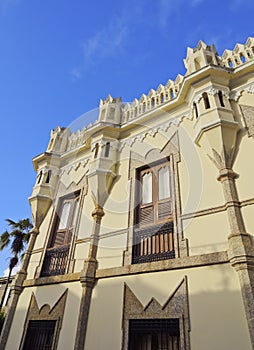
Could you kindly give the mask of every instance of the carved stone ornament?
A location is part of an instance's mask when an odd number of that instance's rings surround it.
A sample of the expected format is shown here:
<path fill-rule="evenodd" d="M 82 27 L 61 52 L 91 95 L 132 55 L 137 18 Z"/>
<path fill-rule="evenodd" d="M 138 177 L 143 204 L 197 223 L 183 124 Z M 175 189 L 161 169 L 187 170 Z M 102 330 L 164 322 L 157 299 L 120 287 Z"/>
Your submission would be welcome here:
<path fill-rule="evenodd" d="M 240 106 L 243 116 L 246 127 L 248 131 L 248 136 L 250 137 L 254 137 L 254 107 L 252 106 L 240 105 Z"/>
<path fill-rule="evenodd" d="M 65 291 L 58 300 L 52 308 L 47 304 L 42 305 L 40 309 L 34 293 L 32 293 L 30 302 L 25 322 L 24 326 L 22 339 L 20 348 L 22 349 L 22 345 L 24 344 L 25 338 L 29 323 L 29 321 L 56 321 L 53 344 L 52 349 L 53 350 L 57 349 L 57 343 L 62 323 L 64 313 L 68 290 L 66 289 Z"/>
<path fill-rule="evenodd" d="M 182 122 L 184 118 L 191 119 L 192 119 L 192 113 L 188 112 L 181 114 L 181 115 L 171 119 L 171 120 L 167 122 L 152 128 L 151 128 L 143 133 L 127 139 L 121 142 L 119 142 L 119 147 L 117 148 L 121 151 L 126 146 L 132 147 L 136 142 L 141 143 L 143 142 L 147 135 L 148 136 L 155 137 L 156 134 L 160 132 L 167 132 L 170 126 L 175 125 L 175 126 L 179 126 Z"/>
<path fill-rule="evenodd" d="M 253 84 L 249 86 L 247 90 L 248 93 L 254 94 L 254 84 Z"/>
<path fill-rule="evenodd" d="M 189 334 L 190 330 L 189 309 L 187 279 L 186 275 L 172 293 L 164 305 L 161 305 L 153 296 L 146 306 L 142 304 L 127 284 L 125 284 L 124 289 L 123 321 L 122 328 L 123 326 L 123 345 L 122 350 L 128 350 L 129 334 L 129 320 L 138 319 L 178 319 L 180 328 L 180 350 L 190 350 L 190 343 Z"/>
<path fill-rule="evenodd" d="M 239 98 L 241 95 L 241 91 L 231 91 L 229 94 L 229 99 L 237 102 Z"/>

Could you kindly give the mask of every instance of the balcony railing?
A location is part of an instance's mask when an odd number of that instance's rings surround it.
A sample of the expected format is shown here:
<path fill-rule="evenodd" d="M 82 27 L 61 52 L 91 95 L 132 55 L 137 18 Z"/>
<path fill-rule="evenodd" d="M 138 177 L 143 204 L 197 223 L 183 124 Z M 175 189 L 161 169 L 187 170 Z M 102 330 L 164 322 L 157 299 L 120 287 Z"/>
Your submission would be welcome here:
<path fill-rule="evenodd" d="M 63 246 L 65 247 L 50 248 L 46 251 L 46 255 L 45 256 L 41 274 L 42 277 L 45 276 L 61 275 L 65 273 L 69 251 L 69 246 Z"/>
<path fill-rule="evenodd" d="M 170 222 L 162 225 L 156 225 L 149 227 L 136 229 L 134 232 L 134 239 L 132 263 L 134 264 L 138 263 L 142 263 L 155 261 L 164 260 L 175 258 L 175 254 L 173 236 L 173 224 L 174 223 Z"/>

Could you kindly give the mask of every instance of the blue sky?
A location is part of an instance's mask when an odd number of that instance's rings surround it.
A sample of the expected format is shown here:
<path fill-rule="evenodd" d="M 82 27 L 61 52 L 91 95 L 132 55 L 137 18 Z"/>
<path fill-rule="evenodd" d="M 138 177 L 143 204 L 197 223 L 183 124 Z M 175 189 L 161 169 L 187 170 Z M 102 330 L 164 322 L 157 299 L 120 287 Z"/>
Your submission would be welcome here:
<path fill-rule="evenodd" d="M 220 55 L 226 49 L 233 49 L 236 43 L 245 43 L 249 36 L 254 36 L 253 27 L 253 3 L 249 0 L 214 1 L 198 0 L 156 0 L 131 0 L 124 2 L 112 0 L 105 1 L 59 0 L 0 0 L 0 76 L 1 162 L 0 183 L 2 202 L 0 213 L 0 233 L 7 228 L 5 219 L 10 218 L 14 220 L 31 216 L 28 201 L 36 177 L 32 165 L 32 158 L 45 150 L 48 142 L 50 130 L 58 126 L 67 126 L 84 113 L 98 106 L 99 98 L 106 98 L 109 93 L 115 97 L 122 96 L 123 101 L 131 101 L 170 79 L 174 80 L 178 73 L 185 74 L 184 62 L 187 46 L 195 47 L 200 39 L 209 44 L 215 44 Z M 0 253 L 0 277 L 7 266 L 10 254 L 8 250 Z"/>

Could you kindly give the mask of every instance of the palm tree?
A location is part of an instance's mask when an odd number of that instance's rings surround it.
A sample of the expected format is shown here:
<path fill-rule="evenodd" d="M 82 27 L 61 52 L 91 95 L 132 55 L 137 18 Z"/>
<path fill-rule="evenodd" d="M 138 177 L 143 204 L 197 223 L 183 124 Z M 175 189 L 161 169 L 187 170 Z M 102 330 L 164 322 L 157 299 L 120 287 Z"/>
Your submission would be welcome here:
<path fill-rule="evenodd" d="M 29 218 L 21 220 L 16 222 L 10 219 L 6 219 L 7 223 L 11 228 L 11 232 L 8 232 L 7 230 L 0 235 L 0 251 L 10 245 L 10 250 L 14 256 L 10 259 L 9 266 L 9 272 L 4 292 L 1 300 L 0 309 L 1 310 L 4 301 L 8 286 L 10 278 L 13 268 L 18 264 L 19 258 L 23 252 L 29 240 L 30 236 L 30 231 L 33 226 L 31 223 Z"/>

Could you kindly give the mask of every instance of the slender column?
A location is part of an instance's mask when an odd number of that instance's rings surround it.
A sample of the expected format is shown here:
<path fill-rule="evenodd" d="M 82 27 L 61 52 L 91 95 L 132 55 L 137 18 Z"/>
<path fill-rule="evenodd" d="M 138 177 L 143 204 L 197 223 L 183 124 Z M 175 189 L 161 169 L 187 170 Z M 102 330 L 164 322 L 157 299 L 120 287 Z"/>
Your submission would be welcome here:
<path fill-rule="evenodd" d="M 31 254 L 33 250 L 36 240 L 38 233 L 39 235 L 39 231 L 37 228 L 33 228 L 31 232 L 30 233 L 30 237 L 29 241 L 28 246 L 24 255 L 21 268 L 19 272 L 19 274 L 27 275 L 27 270 L 30 260 Z"/>
<path fill-rule="evenodd" d="M 88 320 L 92 294 L 93 289 L 96 283 L 96 277 L 95 277 L 98 264 L 96 259 L 97 253 L 100 228 L 101 220 L 104 215 L 104 211 L 100 206 L 96 206 L 96 207 L 92 214 L 94 220 L 93 229 L 88 256 L 84 263 L 84 267 L 82 271 L 80 281 L 82 285 L 82 293 L 80 307 L 78 323 L 76 335 L 75 345 L 74 350 L 80 350 L 84 349 L 85 343 Z"/>
<path fill-rule="evenodd" d="M 223 185 L 224 196 L 226 201 L 227 211 L 230 225 L 231 233 L 228 238 L 229 246 L 229 251 L 228 251 L 230 262 L 238 274 L 240 283 L 243 301 L 244 303 L 246 316 L 248 324 L 250 337 L 253 349 L 254 349 L 254 246 L 253 237 L 246 232 L 238 196 L 235 180 L 237 176 L 232 170 L 224 168 L 220 170 L 220 174 L 218 179 Z"/>
<path fill-rule="evenodd" d="M 18 302 L 18 301 L 23 289 L 22 285 L 27 275 L 27 268 L 30 260 L 31 254 L 35 244 L 36 238 L 39 232 L 37 228 L 33 228 L 31 232 L 28 246 L 25 254 L 23 259 L 22 266 L 15 279 L 14 284 L 11 290 L 10 306 L 9 306 L 4 325 L 1 335 L 0 342 L 0 349 L 5 349 L 12 323 Z"/>

